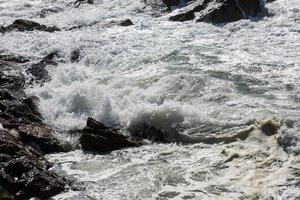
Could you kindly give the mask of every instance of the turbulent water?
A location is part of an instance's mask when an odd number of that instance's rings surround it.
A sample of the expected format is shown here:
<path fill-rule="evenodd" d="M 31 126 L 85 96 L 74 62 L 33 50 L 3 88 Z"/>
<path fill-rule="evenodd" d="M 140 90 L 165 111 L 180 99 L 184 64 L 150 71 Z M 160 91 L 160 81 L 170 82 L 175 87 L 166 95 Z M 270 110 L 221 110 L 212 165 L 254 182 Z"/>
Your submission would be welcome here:
<path fill-rule="evenodd" d="M 271 15 L 258 21 L 245 20 L 217 26 L 205 23 L 185 22 L 169 22 L 166 17 L 155 18 L 144 12 L 142 1 L 132 0 L 96 0 L 93 5 L 83 4 L 76 8 L 66 0 L 0 0 L 0 25 L 8 25 L 18 18 L 28 19 L 51 26 L 58 26 L 62 31 L 50 33 L 40 31 L 26 32 L 11 32 L 0 36 L 0 52 L 40 58 L 54 51 L 58 51 L 62 62 L 57 66 L 48 68 L 52 80 L 42 85 L 37 84 L 28 88 L 26 93 L 40 97 L 40 109 L 47 123 L 60 131 L 57 136 L 65 140 L 75 140 L 64 133 L 70 129 L 85 127 L 86 117 L 92 117 L 110 126 L 122 127 L 125 134 L 146 122 L 166 133 L 169 141 L 185 142 L 185 144 L 151 144 L 138 148 L 132 148 L 113 152 L 106 155 L 85 154 L 80 150 L 47 156 L 51 161 L 55 161 L 54 171 L 76 178 L 79 187 L 59 195 L 54 199 L 235 199 L 300 199 L 299 181 L 300 159 L 292 154 L 287 154 L 278 146 L 274 137 L 256 139 L 220 145 L 204 145 L 196 139 L 201 136 L 214 135 L 240 129 L 266 118 L 276 118 L 284 122 L 280 133 L 290 134 L 299 142 L 300 120 L 300 0 L 278 0 L 266 5 Z M 117 21 L 127 18 L 131 19 L 135 25 L 127 27 L 112 25 L 110 21 Z M 69 58 L 74 50 L 80 51 L 79 63 L 72 63 Z M 290 152 L 300 153 L 300 144 L 291 147 Z M 228 162 L 227 158 L 238 153 L 239 158 Z"/>

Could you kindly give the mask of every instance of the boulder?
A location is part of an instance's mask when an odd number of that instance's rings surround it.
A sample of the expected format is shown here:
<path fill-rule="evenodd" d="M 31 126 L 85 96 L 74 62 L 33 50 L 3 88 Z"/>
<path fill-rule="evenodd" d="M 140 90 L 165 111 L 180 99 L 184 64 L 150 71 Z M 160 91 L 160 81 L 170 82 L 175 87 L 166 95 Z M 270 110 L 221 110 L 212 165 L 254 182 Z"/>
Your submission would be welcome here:
<path fill-rule="evenodd" d="M 65 179 L 52 172 L 48 171 L 51 164 L 45 160 L 43 156 L 29 146 L 27 146 L 22 143 L 14 136 L 5 130 L 0 130 L 0 168 L 1 166 L 0 175 L 0 199 L 29 199 L 35 197 L 42 199 L 46 199 L 63 191 L 68 183 Z"/>
<path fill-rule="evenodd" d="M 221 23 L 237 21 L 241 19 L 247 19 L 252 17 L 256 17 L 263 13 L 264 8 L 263 10 L 260 0 L 198 0 L 185 7 L 176 11 L 170 15 L 169 20 L 174 21 L 186 21 L 195 19 L 198 22 Z"/>
<path fill-rule="evenodd" d="M 32 31 L 36 30 L 49 32 L 60 31 L 60 29 L 54 26 L 52 27 L 47 27 L 46 25 L 42 25 L 36 22 L 28 20 L 20 19 L 18 19 L 14 21 L 13 24 L 10 25 L 6 27 L 2 27 L 0 28 L 0 32 L 3 33 L 13 31 Z"/>
<path fill-rule="evenodd" d="M 36 97 L 29 97 L 24 99 L 22 98 L 17 98 L 12 95 L 6 90 L 0 90 L 0 111 L 1 109 L 0 118 L 0 122 L 4 128 L 9 130 L 14 129 L 19 135 L 19 140 L 26 144 L 31 146 L 41 153 L 44 154 L 44 153 L 61 152 L 66 150 L 63 144 L 60 143 L 59 140 L 54 137 L 52 133 L 52 130 L 42 123 L 42 117 L 38 110 L 36 103 L 39 99 Z"/>
<path fill-rule="evenodd" d="M 137 147 L 141 145 L 141 142 L 134 141 L 132 140 L 128 137 L 123 135 L 116 129 L 111 128 L 107 127 L 101 123 L 91 118 L 88 118 L 87 122 L 87 126 L 82 130 L 82 134 L 79 140 L 83 150 L 92 151 L 96 151 L 102 153 L 110 152 L 111 151 L 129 147 Z"/>

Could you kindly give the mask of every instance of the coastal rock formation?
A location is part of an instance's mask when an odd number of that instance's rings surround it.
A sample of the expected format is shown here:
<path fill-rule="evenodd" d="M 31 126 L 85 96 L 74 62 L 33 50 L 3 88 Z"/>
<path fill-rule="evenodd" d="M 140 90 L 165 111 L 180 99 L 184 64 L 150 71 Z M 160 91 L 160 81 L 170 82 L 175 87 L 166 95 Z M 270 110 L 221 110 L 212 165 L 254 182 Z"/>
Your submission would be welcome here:
<path fill-rule="evenodd" d="M 221 23 L 237 21 L 241 19 L 247 19 L 258 16 L 265 11 L 260 0 L 200 0 L 192 1 L 186 5 L 180 1 L 169 1 L 165 0 L 157 1 L 159 0 L 153 1 L 154 0 L 149 1 L 145 0 L 146 8 L 149 7 L 157 11 L 153 12 L 155 16 L 160 16 L 156 13 L 161 12 L 161 15 L 165 14 L 171 11 L 171 8 L 175 6 L 175 7 L 179 8 L 171 13 L 168 20 L 175 21 L 185 21 L 194 20 L 194 19 L 198 22 Z"/>
<path fill-rule="evenodd" d="M 4 33 L 12 31 L 32 31 L 36 30 L 49 32 L 60 31 L 60 29 L 54 26 L 50 27 L 45 26 L 47 25 L 42 25 L 36 22 L 28 20 L 22 19 L 18 19 L 14 21 L 13 24 L 9 25 L 5 27 L 0 27 L 0 33 Z"/>
<path fill-rule="evenodd" d="M 29 146 L 26 145 L 19 141 L 19 139 L 6 130 L 2 129 L 0 131 L 0 165 L 1 169 L 0 172 L 0 199 L 28 199 L 33 197 L 37 197 L 42 199 L 46 199 L 63 191 L 65 188 L 67 181 L 52 172 L 48 171 L 48 169 L 51 165 L 43 156 Z"/>
<path fill-rule="evenodd" d="M 91 151 L 95 151 L 103 153 L 109 152 L 114 150 L 118 150 L 123 148 L 132 147 L 137 147 L 141 145 L 143 143 L 135 141 L 132 140 L 128 137 L 121 134 L 118 130 L 107 127 L 101 123 L 91 118 L 88 118 L 86 127 L 82 130 L 82 134 L 79 140 L 83 150 Z"/>
<path fill-rule="evenodd" d="M 52 134 L 52 130 L 45 125 L 41 115 L 38 110 L 37 104 L 39 100 L 37 97 L 26 97 L 24 90 L 26 83 L 24 75 L 22 71 L 30 62 L 30 60 L 21 56 L 9 55 L 0 55 L 0 63 L 2 71 L 0 73 L 0 165 L 0 199 L 28 199 L 33 197 L 37 197 L 41 199 L 46 199 L 63 191 L 66 186 L 66 180 L 48 170 L 51 165 L 42 155 L 48 153 L 65 151 L 65 147 Z M 51 54 L 40 61 L 40 65 L 45 65 L 52 59 Z"/>

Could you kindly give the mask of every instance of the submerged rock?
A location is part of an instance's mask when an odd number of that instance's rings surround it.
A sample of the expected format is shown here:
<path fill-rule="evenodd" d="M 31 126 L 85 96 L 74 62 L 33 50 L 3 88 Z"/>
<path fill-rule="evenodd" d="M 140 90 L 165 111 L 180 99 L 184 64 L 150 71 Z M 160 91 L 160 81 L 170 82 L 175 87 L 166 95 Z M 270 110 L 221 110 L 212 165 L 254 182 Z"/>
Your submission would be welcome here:
<path fill-rule="evenodd" d="M 145 125 L 138 127 L 140 128 L 134 127 L 136 128 L 130 131 L 130 132 L 132 136 L 140 139 L 144 139 L 148 140 L 152 142 L 167 142 L 165 138 L 164 132 L 156 128 L 150 124 L 143 124 Z"/>
<path fill-rule="evenodd" d="M 0 199 L 5 199 L 9 198 L 14 199 L 27 199 L 35 197 L 42 199 L 46 199 L 63 191 L 67 184 L 66 180 L 52 172 L 47 169 L 52 165 L 44 159 L 41 154 L 34 150 L 29 146 L 23 144 L 14 136 L 7 131 L 2 129 L 0 132 L 0 168 L 1 166 L 0 175 Z"/>
<path fill-rule="evenodd" d="M 132 147 L 137 147 L 141 145 L 141 143 L 136 141 L 131 140 L 130 138 L 121 134 L 118 130 L 107 127 L 101 123 L 91 118 L 88 118 L 87 122 L 87 126 L 82 130 L 82 134 L 79 140 L 83 150 L 91 151 L 95 151 L 103 153 L 109 152 L 114 150 L 118 150 L 123 148 Z"/>
<path fill-rule="evenodd" d="M 36 30 L 49 32 L 60 31 L 60 29 L 54 26 L 52 27 L 47 27 L 46 25 L 42 25 L 36 22 L 28 20 L 20 19 L 18 19 L 14 21 L 13 24 L 10 25 L 6 27 L 2 27 L 0 28 L 0 32 L 3 33 L 13 31 L 32 31 Z"/>
<path fill-rule="evenodd" d="M 148 13 L 153 16 L 158 17 L 159 17 L 170 12 L 171 12 L 171 10 L 163 0 L 143 0 L 145 5 L 144 9 L 146 13 Z"/>

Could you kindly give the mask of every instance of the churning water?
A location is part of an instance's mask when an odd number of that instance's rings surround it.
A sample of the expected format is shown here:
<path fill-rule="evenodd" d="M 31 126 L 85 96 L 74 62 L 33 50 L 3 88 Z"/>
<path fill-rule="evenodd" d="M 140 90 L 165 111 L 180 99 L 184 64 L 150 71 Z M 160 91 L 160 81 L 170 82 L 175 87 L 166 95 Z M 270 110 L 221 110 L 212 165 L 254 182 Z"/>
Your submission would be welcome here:
<path fill-rule="evenodd" d="M 51 33 L 38 31 L 28 32 L 11 32 L 0 36 L 0 52 L 7 52 L 36 58 L 40 58 L 54 51 L 58 51 L 62 62 L 57 66 L 48 68 L 52 79 L 43 85 L 37 84 L 27 89 L 28 95 L 37 95 L 40 99 L 40 109 L 47 123 L 60 130 L 66 130 L 85 127 L 86 117 L 92 117 L 110 126 L 124 127 L 124 132 L 146 122 L 167 133 L 170 141 L 190 140 L 192 144 L 151 144 L 138 148 L 125 149 L 105 155 L 84 154 L 81 150 L 47 156 L 56 163 L 53 170 L 76 178 L 80 187 L 79 191 L 74 190 L 58 195 L 54 199 L 228 199 L 295 199 L 300 197 L 299 182 L 300 158 L 291 154 L 286 154 L 277 144 L 275 138 L 261 138 L 220 145 L 206 145 L 192 140 L 200 136 L 217 134 L 243 128 L 261 119 L 273 117 L 283 121 L 281 132 L 292 135 L 298 141 L 300 126 L 300 0 L 280 0 L 267 4 L 271 16 L 258 21 L 245 20 L 217 26 L 205 23 L 185 22 L 169 22 L 166 17 L 155 18 L 143 12 L 143 1 L 131 0 L 96 0 L 93 5 L 83 4 L 78 7 L 68 6 L 69 0 L 0 0 L 0 20 L 3 25 L 8 25 L 18 18 L 30 19 L 50 26 L 56 24 L 62 31 Z M 112 25 L 110 21 L 117 21 L 127 18 L 131 19 L 135 25 L 127 27 Z M 69 62 L 71 53 L 75 50 L 80 52 L 79 63 Z M 290 152 L 300 152 L 299 144 L 292 147 Z M 230 161 L 226 160 L 231 155 L 238 157 Z"/>

